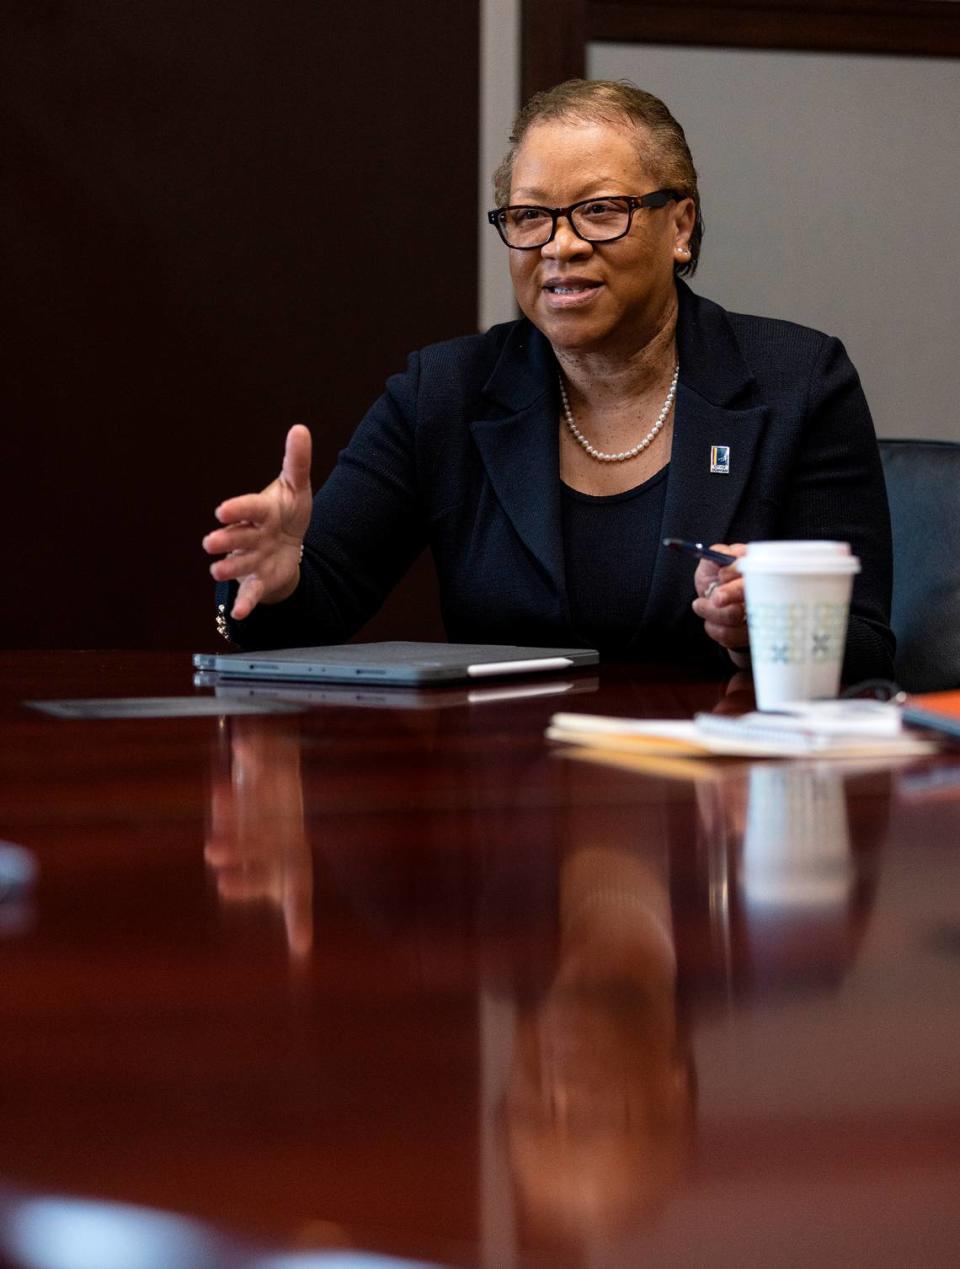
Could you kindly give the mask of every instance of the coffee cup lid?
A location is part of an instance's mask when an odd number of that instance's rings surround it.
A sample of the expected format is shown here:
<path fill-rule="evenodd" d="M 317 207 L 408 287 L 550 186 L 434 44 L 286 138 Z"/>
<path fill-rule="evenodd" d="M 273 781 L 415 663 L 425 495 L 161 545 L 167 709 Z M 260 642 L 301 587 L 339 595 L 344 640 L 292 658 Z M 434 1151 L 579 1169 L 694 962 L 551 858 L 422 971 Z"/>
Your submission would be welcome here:
<path fill-rule="evenodd" d="M 852 574 L 860 572 L 860 559 L 851 553 L 849 543 L 836 541 L 810 540 L 757 541 L 748 544 L 746 554 L 736 562 L 741 573 L 783 573 Z"/>

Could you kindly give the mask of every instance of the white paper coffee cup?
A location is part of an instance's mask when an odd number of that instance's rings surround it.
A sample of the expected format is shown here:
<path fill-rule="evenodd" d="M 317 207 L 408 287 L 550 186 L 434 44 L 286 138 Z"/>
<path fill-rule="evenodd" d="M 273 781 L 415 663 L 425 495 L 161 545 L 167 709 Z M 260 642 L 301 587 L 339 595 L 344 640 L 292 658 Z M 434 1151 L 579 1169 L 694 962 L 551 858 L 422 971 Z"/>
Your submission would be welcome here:
<path fill-rule="evenodd" d="M 738 566 L 745 581 L 745 599 L 757 707 L 771 710 L 788 701 L 803 701 L 836 697 L 839 687 L 853 578 L 860 570 L 860 560 L 851 554 L 849 543 L 824 541 L 775 541 L 750 543 Z"/>

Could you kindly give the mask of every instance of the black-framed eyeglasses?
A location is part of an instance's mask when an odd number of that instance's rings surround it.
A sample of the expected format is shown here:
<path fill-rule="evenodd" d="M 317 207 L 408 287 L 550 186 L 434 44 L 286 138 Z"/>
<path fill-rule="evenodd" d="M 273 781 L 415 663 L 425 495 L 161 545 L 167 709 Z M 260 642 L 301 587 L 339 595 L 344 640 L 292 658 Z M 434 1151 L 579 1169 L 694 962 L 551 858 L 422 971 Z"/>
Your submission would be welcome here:
<path fill-rule="evenodd" d="M 566 217 L 573 231 L 580 239 L 593 243 L 611 242 L 626 236 L 630 228 L 634 211 L 646 208 L 655 209 L 682 198 L 681 193 L 673 189 L 663 189 L 640 196 L 604 195 L 582 200 L 563 208 L 551 208 L 535 205 L 510 205 L 487 212 L 489 222 L 496 227 L 503 242 L 511 249 L 530 250 L 542 248 L 554 238 L 560 217 Z"/>

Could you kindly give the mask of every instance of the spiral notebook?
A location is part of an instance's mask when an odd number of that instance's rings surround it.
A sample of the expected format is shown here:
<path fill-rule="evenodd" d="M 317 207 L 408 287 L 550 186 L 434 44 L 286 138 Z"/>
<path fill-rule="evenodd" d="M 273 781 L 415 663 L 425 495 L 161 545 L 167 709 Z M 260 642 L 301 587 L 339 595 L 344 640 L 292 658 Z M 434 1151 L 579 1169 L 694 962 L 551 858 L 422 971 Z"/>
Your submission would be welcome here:
<path fill-rule="evenodd" d="M 555 713 L 545 734 L 551 740 L 604 750 L 669 757 L 814 757 L 846 759 L 917 757 L 935 752 L 938 744 L 901 728 L 900 711 L 896 706 L 877 702 L 856 701 L 815 703 L 794 706 L 789 712 L 751 713 L 735 717 L 700 713 L 692 720 L 647 720 L 574 713 Z"/>

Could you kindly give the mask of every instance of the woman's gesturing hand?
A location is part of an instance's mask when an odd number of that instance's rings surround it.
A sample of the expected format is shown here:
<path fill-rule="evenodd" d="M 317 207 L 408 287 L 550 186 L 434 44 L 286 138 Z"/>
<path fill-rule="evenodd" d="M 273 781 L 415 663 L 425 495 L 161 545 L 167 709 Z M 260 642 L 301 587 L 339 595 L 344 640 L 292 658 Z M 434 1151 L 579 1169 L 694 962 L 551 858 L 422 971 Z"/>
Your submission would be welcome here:
<path fill-rule="evenodd" d="M 215 514 L 221 526 L 205 536 L 203 546 L 208 553 L 224 556 L 209 566 L 211 574 L 217 581 L 236 580 L 240 583 L 230 616 L 241 621 L 261 602 L 274 603 L 287 598 L 298 586 L 301 544 L 310 520 L 312 498 L 310 481 L 311 435 L 304 425 L 295 425 L 288 431 L 281 474 L 259 493 L 229 498 L 216 508 Z"/>
<path fill-rule="evenodd" d="M 749 652 L 749 639 L 746 620 L 743 578 L 733 566 L 722 567 L 708 560 L 700 560 L 693 579 L 698 597 L 692 603 L 693 611 L 704 621 L 707 635 L 727 650 L 737 665 L 746 664 Z M 745 544 L 713 544 L 713 549 L 739 557 L 747 553 Z"/>

